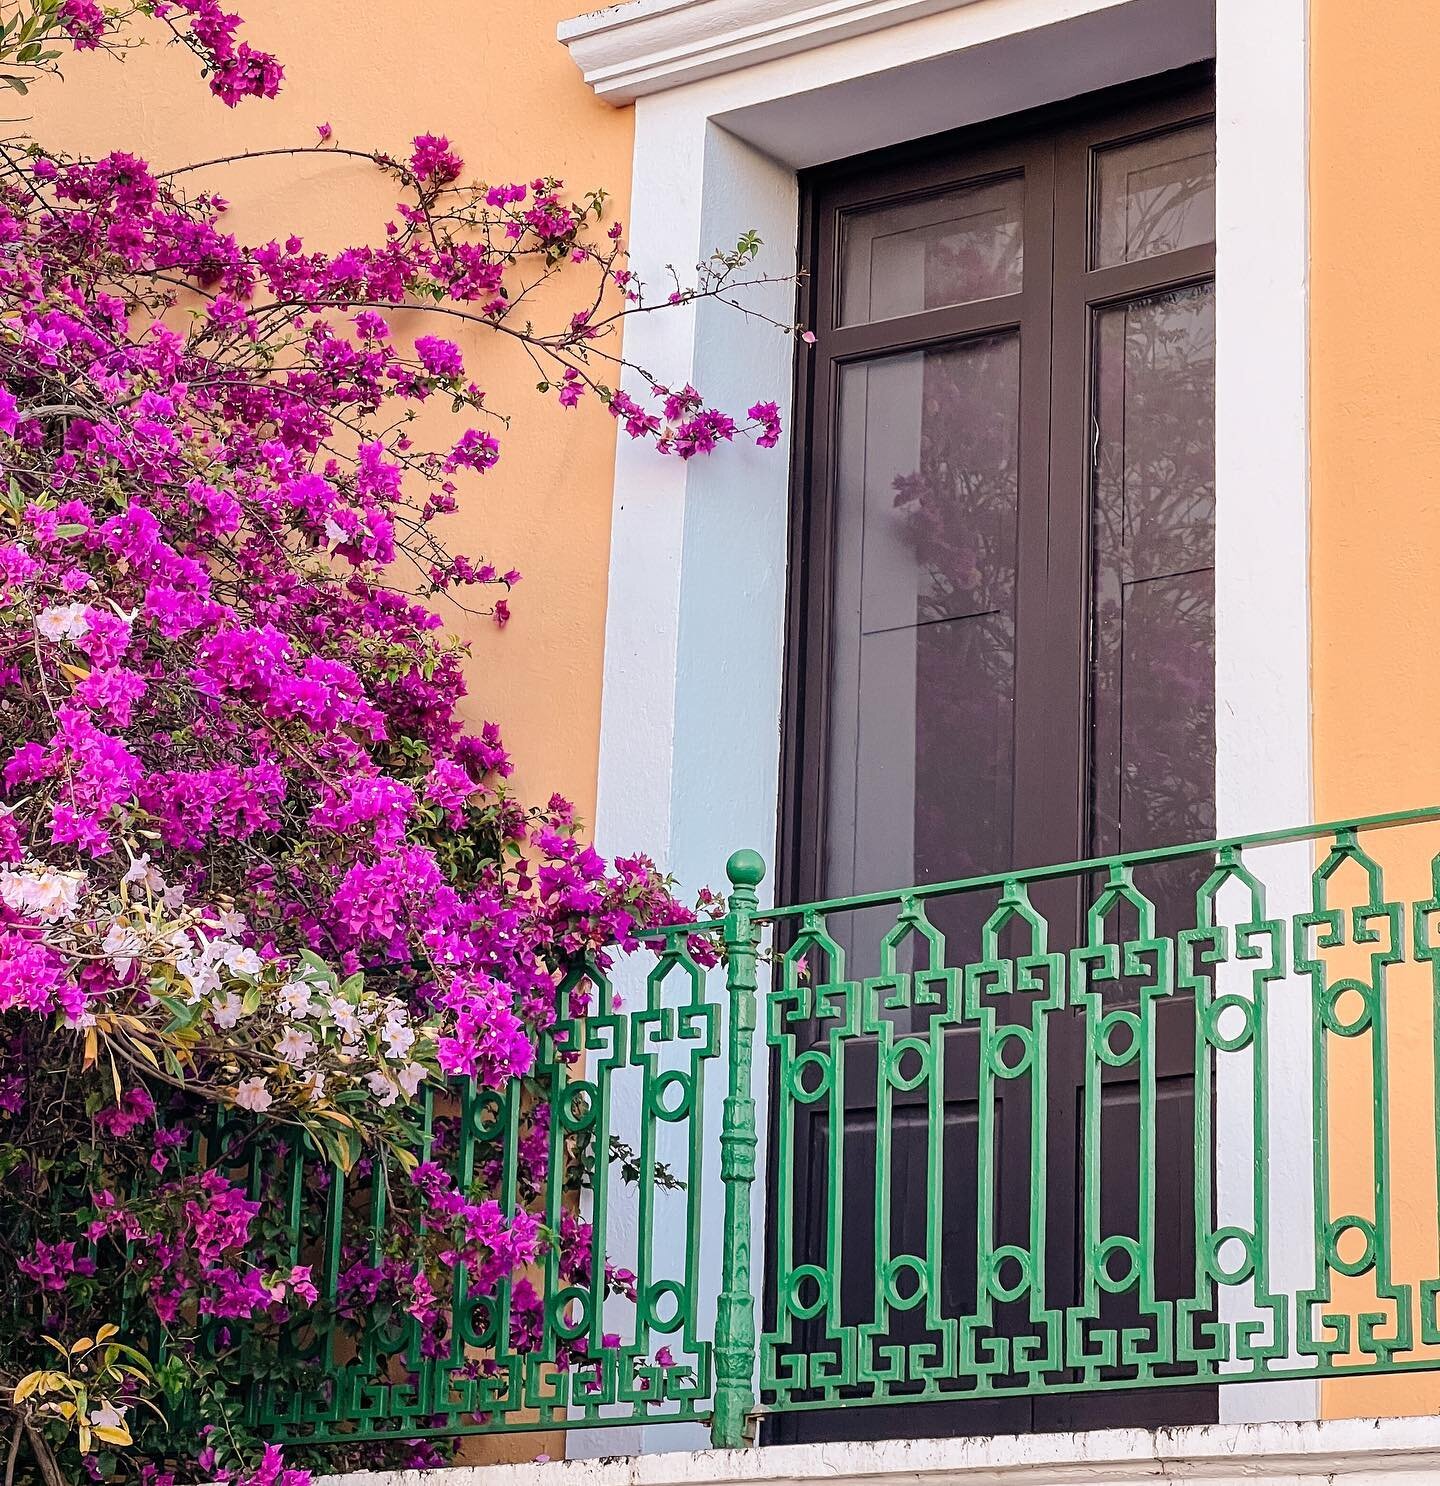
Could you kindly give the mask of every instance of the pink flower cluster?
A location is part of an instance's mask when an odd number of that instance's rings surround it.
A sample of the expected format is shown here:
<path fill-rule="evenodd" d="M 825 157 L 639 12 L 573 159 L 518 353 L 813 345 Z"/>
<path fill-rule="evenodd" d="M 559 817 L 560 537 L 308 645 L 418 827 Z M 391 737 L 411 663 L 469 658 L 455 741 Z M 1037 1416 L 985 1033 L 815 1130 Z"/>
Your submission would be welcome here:
<path fill-rule="evenodd" d="M 242 18 L 224 10 L 217 0 L 133 0 L 130 4 L 104 8 L 95 0 L 61 0 L 53 20 L 60 33 L 78 52 L 111 45 L 137 13 L 158 20 L 201 61 L 211 92 L 232 108 L 245 98 L 273 98 L 279 92 L 284 70 L 274 56 L 235 39 Z"/>
<path fill-rule="evenodd" d="M 478 1293 L 512 1278 L 512 1344 L 536 1344 L 544 1305 L 523 1272 L 549 1253 L 569 1284 L 602 1271 L 613 1294 L 634 1293 L 634 1276 L 608 1266 L 588 1227 L 567 1213 L 553 1234 L 528 1212 L 501 1212 L 502 1175 L 481 1158 L 474 1186 L 456 1188 L 435 1163 L 416 1169 L 409 1197 L 428 1218 L 407 1228 L 397 1199 L 390 1252 L 348 1249 L 337 1295 L 322 1296 L 299 1248 L 284 1250 L 271 1217 L 299 1098 L 325 1095 L 317 1075 L 276 1121 L 270 1085 L 234 1055 L 269 966 L 316 966 L 334 992 L 312 1016 L 313 983 L 273 972 L 263 991 L 287 1006 L 264 1051 L 299 1069 L 331 1022 L 383 1108 L 414 1099 L 426 1072 L 409 1049 L 423 1023 L 427 1066 L 486 1090 L 527 1079 L 518 1190 L 533 1207 L 552 1173 L 551 1110 L 530 1079 L 547 1032 L 588 1011 L 588 990 L 558 991 L 572 959 L 637 948 L 655 926 L 689 918 L 648 858 L 604 860 L 585 842 L 565 800 L 527 808 L 508 791 L 512 765 L 496 725 L 467 718 L 465 656 L 434 605 L 483 601 L 498 625 L 509 622 L 513 567 L 449 551 L 440 529 L 500 457 L 503 422 L 478 386 L 476 335 L 499 329 L 525 342 L 561 406 L 584 418 L 604 409 L 658 453 L 690 460 L 746 434 L 767 449 L 781 436 L 775 404 L 754 403 L 743 427 L 692 388 L 661 389 L 615 350 L 622 315 L 646 304 L 600 193 L 574 200 L 557 178 L 465 187 L 463 160 L 444 135 L 420 134 L 404 157 L 369 157 L 402 194 L 381 241 L 318 252 L 293 235 L 248 245 L 228 230 L 225 201 L 124 152 L 75 161 L 9 142 L 0 193 L 0 718 L 0 1168 L 18 1195 L 0 1217 L 0 1256 L 12 1256 L 19 1290 L 0 1344 L 18 1357 L 44 1354 L 41 1332 L 82 1334 L 122 1312 L 182 1361 L 262 1342 L 317 1305 L 361 1327 L 378 1296 L 422 1327 L 436 1354 L 450 1343 L 447 1289 L 461 1273 Z M 45 24 L 80 51 L 118 46 L 135 16 L 157 21 L 200 58 L 211 91 L 228 105 L 276 94 L 284 74 L 275 58 L 239 39 L 240 20 L 215 0 L 57 0 Z M 245 1474 L 211 1435 L 198 1468 L 231 1486 L 304 1486 L 275 1450 Z M 243 1162 L 191 1138 L 204 1111 L 195 1084 L 217 1093 L 246 1142 Z M 551 331 L 532 327 L 537 285 L 559 272 L 589 276 Z M 132 1029 L 161 1026 L 175 1035 L 169 1062 L 145 1057 Z M 683 300 L 722 290 L 744 255 L 731 255 Z M 374 1177 L 380 1157 L 358 1142 L 350 1191 Z M 441 311 L 425 334 L 397 337 L 392 318 Z M 173 975 L 151 977 L 151 931 L 173 950 Z M 612 386 L 622 372 L 656 392 L 651 407 Z M 578 1340 L 561 1364 L 595 1367 Z M 274 1087 L 298 1084 L 276 1064 Z"/>
<path fill-rule="evenodd" d="M 31 182 L 46 210 L 18 185 L 0 197 L 0 236 L 12 249 L 0 270 L 12 336 L 1 353 L 15 481 L 27 497 L 0 543 L 5 691 L 31 719 L 3 761 L 5 841 L 98 864 L 125 861 L 130 830 L 142 820 L 166 849 L 165 874 L 197 894 L 242 896 L 258 935 L 362 964 L 427 958 L 444 976 L 414 978 L 408 993 L 451 1019 L 444 1053 L 450 1069 L 495 1081 L 524 1070 L 553 1002 L 552 953 L 633 936 L 633 907 L 650 868 L 613 877 L 595 853 L 580 848 L 562 811 L 529 816 L 502 793 L 509 764 L 493 727 L 467 735 L 456 713 L 465 688 L 456 653 L 438 644 L 439 618 L 385 580 L 406 553 L 436 588 L 517 581 L 519 575 L 444 554 L 428 527 L 454 507 L 457 471 L 489 468 L 498 446 L 490 432 L 466 428 L 448 450 L 424 455 L 402 434 L 362 439 L 348 458 L 332 452 L 340 428 L 464 379 L 460 348 L 438 335 L 417 337 L 412 361 L 393 346 L 384 317 L 364 303 L 403 297 L 417 281 L 443 275 L 463 298 L 475 283 L 474 260 L 415 232 L 379 248 L 313 255 L 294 240 L 248 251 L 222 231 L 215 202 L 182 200 L 131 156 L 90 163 L 35 162 Z M 0 917 L 0 1003 L 76 1011 L 108 989 L 103 967 L 70 984 L 20 917 Z M 215 290 L 209 316 L 187 338 L 121 303 L 103 276 L 118 252 L 136 283 L 177 272 Z M 452 831 L 483 815 L 520 849 L 512 864 L 465 885 L 450 878 L 424 801 Z M 733 436 L 734 424 L 688 389 L 665 399 L 670 431 L 639 429 L 684 458 Z M 249 376 L 259 295 L 297 304 L 283 340 L 290 359 L 278 376 Z M 550 190 L 500 193 L 520 236 L 575 232 Z M 266 842 L 305 835 L 310 865 L 271 866 Z M 450 170 L 443 140 L 418 141 L 415 168 L 432 181 Z M 302 306 L 319 301 L 349 316 L 361 338 Z M 66 415 L 29 416 L 26 407 L 65 399 Z"/>

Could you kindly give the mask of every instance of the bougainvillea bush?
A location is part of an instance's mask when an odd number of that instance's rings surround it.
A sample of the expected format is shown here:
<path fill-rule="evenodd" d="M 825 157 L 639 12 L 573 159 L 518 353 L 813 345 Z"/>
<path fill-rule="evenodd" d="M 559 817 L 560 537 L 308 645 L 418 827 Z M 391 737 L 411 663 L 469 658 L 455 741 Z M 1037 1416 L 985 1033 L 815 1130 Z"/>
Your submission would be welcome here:
<path fill-rule="evenodd" d="M 227 232 L 225 201 L 128 154 L 66 160 L 21 137 L 0 145 L 0 1208 L 0 1455 L 19 1479 L 279 1478 L 299 1466 L 244 1432 L 235 1401 L 285 1326 L 321 1302 L 357 1317 L 385 1305 L 445 1345 L 443 1295 L 458 1266 L 486 1285 L 563 1243 L 566 1272 L 603 1266 L 579 1220 L 552 1234 L 524 1214 L 506 1221 L 481 1176 L 462 1192 L 408 1144 L 416 1101 L 451 1078 L 493 1087 L 530 1071 L 567 956 L 634 942 L 681 911 L 649 860 L 600 860 L 561 799 L 530 809 L 506 791 L 510 763 L 495 726 L 462 726 L 463 654 L 444 634 L 447 605 L 483 609 L 503 625 L 515 572 L 448 550 L 436 529 L 503 454 L 503 430 L 447 329 L 458 320 L 522 342 L 535 362 L 545 418 L 594 400 L 661 456 L 691 458 L 745 433 L 768 447 L 778 438 L 774 405 L 755 404 L 743 424 L 631 369 L 645 397 L 619 392 L 618 325 L 647 302 L 599 193 L 574 201 L 557 180 L 474 186 L 445 137 L 420 135 L 403 159 L 355 150 L 354 166 L 390 176 L 399 201 L 379 243 L 319 254 L 293 236 L 247 247 Z M 262 1172 L 267 1148 L 300 1139 L 337 1169 L 362 1173 L 382 1154 L 408 1178 L 394 1185 L 383 1261 L 352 1266 L 351 1292 L 325 1303 L 248 1188 L 206 1138 L 218 1112 Z M 20 91 L 62 66 L 68 49 L 118 48 L 165 31 L 197 54 L 212 93 L 227 105 L 275 94 L 283 72 L 212 0 L 148 0 L 103 10 L 91 0 L 33 0 L 0 13 L 0 80 Z M 757 243 L 748 237 L 657 298 L 727 297 L 748 271 Z M 524 1187 L 545 1178 L 545 1091 L 527 1103 Z M 558 274 L 570 292 L 554 326 L 534 324 L 536 289 Z M 425 403 L 448 411 L 439 448 L 418 441 L 413 414 Z M 422 1239 L 412 1214 L 445 1215 Z M 338 1453 L 328 1465 L 386 1463 Z"/>

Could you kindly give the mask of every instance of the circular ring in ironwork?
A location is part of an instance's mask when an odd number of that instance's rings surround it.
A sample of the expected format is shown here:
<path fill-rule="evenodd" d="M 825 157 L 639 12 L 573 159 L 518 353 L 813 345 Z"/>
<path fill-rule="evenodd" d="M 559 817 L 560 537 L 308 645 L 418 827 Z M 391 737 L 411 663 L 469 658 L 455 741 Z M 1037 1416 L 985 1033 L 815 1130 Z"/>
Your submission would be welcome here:
<path fill-rule="evenodd" d="M 908 1310 L 920 1303 L 927 1295 L 928 1279 L 924 1263 L 918 1258 L 909 1254 L 893 1257 L 886 1265 L 882 1277 L 882 1289 L 886 1301 L 897 1310 Z M 901 1295 L 899 1288 L 899 1277 L 906 1273 L 912 1274 L 916 1281 L 916 1288 L 908 1295 Z"/>
<path fill-rule="evenodd" d="M 497 1324 L 498 1314 L 494 1298 L 487 1295 L 471 1296 L 462 1314 L 464 1324 L 460 1328 L 462 1342 L 468 1347 L 490 1348 L 494 1346 L 498 1332 Z"/>
<path fill-rule="evenodd" d="M 657 1119 L 663 1122 L 675 1122 L 686 1118 L 692 1110 L 694 1097 L 694 1081 L 690 1074 L 679 1070 L 668 1070 L 655 1079 L 648 1092 L 648 1103 L 651 1111 Z M 672 1088 L 680 1089 L 679 1098 L 672 1104 L 666 1104 L 667 1095 Z"/>
<path fill-rule="evenodd" d="M 1015 1246 L 1006 1245 L 996 1248 L 990 1254 L 987 1265 L 986 1284 L 992 1296 L 1003 1302 L 1014 1301 L 1030 1289 L 1033 1281 L 1033 1261 L 1029 1251 Z M 1009 1285 L 1004 1284 L 1000 1275 L 1002 1264 L 1013 1263 L 1019 1267 L 1019 1277 Z"/>
<path fill-rule="evenodd" d="M 1121 1067 L 1133 1061 L 1139 1053 L 1141 1024 L 1139 1016 L 1131 1010 L 1114 1010 L 1101 1017 L 1095 1030 L 1095 1053 L 1102 1061 L 1113 1067 Z M 1112 1041 L 1112 1034 L 1117 1027 L 1123 1027 L 1129 1031 L 1129 1042 L 1121 1049 L 1117 1050 Z"/>
<path fill-rule="evenodd" d="M 653 1331 L 666 1334 L 680 1330 L 685 1320 L 688 1298 L 686 1287 L 677 1280 L 661 1280 L 651 1284 L 644 1293 L 641 1320 Z M 669 1314 L 662 1318 L 659 1313 L 660 1303 L 668 1297 L 674 1304 Z"/>
<path fill-rule="evenodd" d="M 1257 1008 L 1254 1002 L 1241 995 L 1231 993 L 1217 997 L 1206 1009 L 1204 1015 L 1204 1031 L 1206 1039 L 1218 1050 L 1229 1052 L 1238 1051 L 1253 1044 L 1257 1027 Z M 1238 1013 L 1242 1020 L 1240 1030 L 1226 1035 L 1221 1029 L 1221 1018 L 1231 1012 Z"/>
<path fill-rule="evenodd" d="M 567 1341 L 577 1340 L 589 1329 L 591 1300 L 590 1291 L 578 1286 L 569 1286 L 559 1290 L 548 1304 L 551 1315 L 551 1323 L 557 1335 Z"/>
<path fill-rule="evenodd" d="M 598 1104 L 598 1088 L 593 1082 L 586 1080 L 575 1080 L 564 1085 L 555 1101 L 555 1109 L 562 1126 L 569 1131 L 578 1133 L 591 1127 L 596 1119 Z"/>
<path fill-rule="evenodd" d="M 987 1065 L 996 1076 L 1007 1079 L 1017 1077 L 1029 1071 L 1034 1061 L 1035 1045 L 1033 1031 L 1029 1027 L 1009 1026 L 998 1029 L 990 1041 L 986 1051 Z M 1021 1050 L 1018 1060 L 1012 1063 L 1006 1061 L 1005 1048 L 1012 1043 L 1018 1044 Z"/>
<path fill-rule="evenodd" d="M 1374 995 L 1371 986 L 1352 978 L 1337 981 L 1327 989 L 1321 1001 L 1320 1011 L 1322 1019 L 1329 1030 L 1341 1037 L 1354 1037 L 1369 1029 L 1373 1023 Z M 1362 1003 L 1360 1011 L 1353 1019 L 1346 1021 L 1340 1016 L 1339 1005 L 1341 998 L 1351 992 L 1355 993 Z"/>
<path fill-rule="evenodd" d="M 1094 1251 L 1094 1273 L 1097 1284 L 1109 1293 L 1120 1293 L 1132 1287 L 1139 1275 L 1141 1267 L 1141 1253 L 1139 1244 L 1133 1239 L 1122 1236 L 1113 1236 L 1097 1245 Z M 1123 1255 L 1127 1262 L 1126 1269 L 1118 1275 L 1112 1273 L 1109 1266 L 1110 1257 L 1115 1254 Z"/>
<path fill-rule="evenodd" d="M 887 1053 L 885 1069 L 887 1080 L 899 1091 L 908 1091 L 915 1089 L 929 1077 L 931 1070 L 931 1047 L 927 1040 L 911 1037 L 898 1040 Z M 901 1070 L 901 1059 L 911 1052 L 919 1059 L 919 1067 L 911 1074 L 904 1074 Z"/>
<path fill-rule="evenodd" d="M 480 1140 L 492 1140 L 504 1134 L 508 1104 L 508 1096 L 496 1090 L 483 1089 L 474 1091 L 467 1116 L 475 1139 Z"/>
<path fill-rule="evenodd" d="M 1326 1265 L 1344 1276 L 1355 1277 L 1368 1273 L 1375 1266 L 1378 1244 L 1376 1228 L 1373 1222 L 1357 1215 L 1347 1215 L 1335 1219 L 1327 1226 L 1325 1234 Z M 1363 1240 L 1363 1249 L 1359 1256 L 1351 1261 L 1343 1259 L 1339 1250 L 1340 1242 L 1349 1232 L 1358 1232 Z"/>
<path fill-rule="evenodd" d="M 1247 1230 L 1232 1226 L 1218 1229 L 1206 1238 L 1205 1254 L 1206 1266 L 1212 1278 L 1219 1284 L 1239 1284 L 1250 1278 L 1255 1271 L 1257 1262 L 1257 1248 L 1255 1235 Z M 1227 1243 L 1238 1243 L 1243 1251 L 1240 1262 L 1232 1268 L 1227 1268 L 1222 1260 L 1221 1251 Z"/>
<path fill-rule="evenodd" d="M 791 1313 L 801 1319 L 812 1319 L 825 1307 L 829 1299 L 830 1284 L 828 1275 L 817 1265 L 802 1265 L 791 1271 L 786 1287 L 786 1304 Z M 805 1302 L 800 1298 L 801 1285 L 808 1281 L 815 1286 L 814 1298 Z"/>
<path fill-rule="evenodd" d="M 807 1104 L 815 1102 L 829 1091 L 833 1074 L 832 1060 L 826 1053 L 812 1048 L 795 1058 L 786 1071 L 785 1080 L 787 1091 L 799 1102 Z M 819 1081 L 813 1088 L 806 1088 L 804 1080 L 804 1071 L 810 1068 L 819 1069 Z"/>

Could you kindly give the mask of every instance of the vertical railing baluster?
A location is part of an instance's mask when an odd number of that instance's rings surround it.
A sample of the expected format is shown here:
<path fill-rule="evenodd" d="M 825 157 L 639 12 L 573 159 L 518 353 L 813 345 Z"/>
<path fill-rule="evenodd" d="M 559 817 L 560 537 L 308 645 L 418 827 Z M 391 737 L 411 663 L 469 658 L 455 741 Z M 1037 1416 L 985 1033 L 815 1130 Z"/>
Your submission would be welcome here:
<path fill-rule="evenodd" d="M 1223 1202 L 1215 1145 L 1214 1101 L 1222 1080 L 1214 1039 L 1220 1036 L 1214 1008 L 1218 995 L 1217 982 L 1228 959 L 1231 942 L 1227 925 L 1222 924 L 1217 904 L 1221 888 L 1239 868 L 1234 852 L 1221 852 L 1216 870 L 1196 889 L 1194 938 L 1183 932 L 1179 939 L 1184 948 L 1177 956 L 1177 988 L 1193 997 L 1193 1073 L 1192 1122 L 1195 1157 L 1193 1172 L 1193 1295 L 1180 1304 L 1182 1320 L 1177 1333 L 1177 1357 L 1201 1356 L 1206 1349 L 1198 1333 L 1203 1318 L 1213 1313 L 1222 1326 L 1215 1274 L 1214 1235 L 1221 1224 L 1216 1212 Z M 1258 1124 L 1251 1136 L 1256 1170 L 1251 1228 L 1257 1233 L 1265 1182 L 1261 1159 L 1263 1148 Z M 1261 1054 L 1257 1042 L 1254 1060 L 1257 1065 Z"/>
<path fill-rule="evenodd" d="M 1434 1223 L 1429 1234 L 1428 1252 L 1434 1256 L 1440 1249 L 1440 949 L 1433 943 L 1433 927 L 1440 910 L 1440 855 L 1434 855 L 1430 863 L 1431 898 L 1414 902 L 1412 909 L 1413 952 L 1417 963 L 1428 963 L 1430 972 L 1430 1008 L 1431 1110 L 1430 1133 L 1433 1137 L 1434 1160 L 1431 1193 Z M 1420 1339 L 1430 1348 L 1440 1344 L 1440 1270 L 1433 1270 L 1421 1283 Z"/>
<path fill-rule="evenodd" d="M 715 1343 L 716 1384 L 711 1442 L 718 1448 L 738 1448 L 747 1443 L 750 1416 L 754 1408 L 754 1373 L 756 1349 L 755 1301 L 751 1273 L 751 1190 L 755 1179 L 758 1138 L 752 1084 L 752 1059 L 756 1012 L 757 888 L 766 870 L 761 856 L 751 851 L 738 851 L 727 861 L 727 873 L 732 888 L 723 934 L 727 960 L 728 1066 L 720 1146 L 720 1166 L 724 1192 L 724 1222 L 722 1248 L 722 1285 L 717 1304 Z"/>
<path fill-rule="evenodd" d="M 517 1077 L 510 1081 L 502 1114 L 504 1127 L 500 1135 L 501 1155 L 501 1186 L 500 1201 L 507 1223 L 512 1224 L 524 1208 L 519 1195 L 519 1151 L 524 1081 Z M 513 1383 L 516 1373 L 516 1355 L 512 1336 L 514 1275 L 504 1274 L 497 1282 L 490 1298 L 494 1320 L 493 1358 L 499 1368 L 498 1395 L 506 1407 L 514 1408 L 518 1391 Z"/>
<path fill-rule="evenodd" d="M 570 1131 L 567 1119 L 566 1072 L 556 1042 L 560 1027 L 567 1024 L 570 1016 L 570 988 L 580 968 L 572 961 L 564 973 L 557 999 L 556 1023 L 542 1038 L 535 1072 L 548 1103 L 548 1150 L 543 1194 L 545 1226 L 554 1234 L 562 1233 L 567 1210 L 566 1203 Z M 559 1359 L 564 1340 L 561 1334 L 566 1309 L 561 1293 L 565 1286 L 559 1244 L 554 1241 L 543 1249 L 541 1264 L 541 1339 L 537 1354 L 544 1363 L 553 1363 Z M 574 1375 L 569 1369 L 556 1372 L 555 1389 L 562 1403 L 570 1401 Z M 526 1381 L 522 1393 L 537 1382 L 537 1369 L 527 1361 L 520 1368 Z"/>

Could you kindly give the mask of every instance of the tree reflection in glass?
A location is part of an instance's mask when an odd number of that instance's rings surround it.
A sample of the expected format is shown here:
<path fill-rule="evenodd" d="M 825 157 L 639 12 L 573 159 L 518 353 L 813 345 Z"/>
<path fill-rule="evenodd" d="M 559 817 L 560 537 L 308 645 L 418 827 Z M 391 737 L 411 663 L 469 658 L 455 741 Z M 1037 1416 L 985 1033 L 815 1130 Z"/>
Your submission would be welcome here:
<path fill-rule="evenodd" d="M 837 493 L 837 555 L 826 891 L 843 894 L 1003 869 L 1012 858 L 1013 739 L 1019 352 L 1018 337 L 1008 333 L 849 366 L 842 372 Z M 944 910 L 956 931 L 971 905 L 954 899 Z"/>
<path fill-rule="evenodd" d="M 1094 850 L 1106 853 L 1209 838 L 1215 832 L 1214 581 L 1214 289 L 1208 284 L 1146 297 L 1096 315 L 1092 532 L 1092 829 Z M 1201 861 L 1149 869 L 1143 885 L 1154 897 L 1168 928 L 1193 912 L 1193 890 L 1205 868 Z"/>
<path fill-rule="evenodd" d="M 1215 226 L 1215 126 L 1211 120 L 1101 150 L 1096 154 L 1093 261 L 1096 268 L 1134 261 L 1214 241 Z"/>
<path fill-rule="evenodd" d="M 1023 178 L 1012 176 L 1000 180 L 968 185 L 881 206 L 846 212 L 841 223 L 840 323 L 848 325 L 881 320 L 1018 292 L 1023 284 Z"/>

